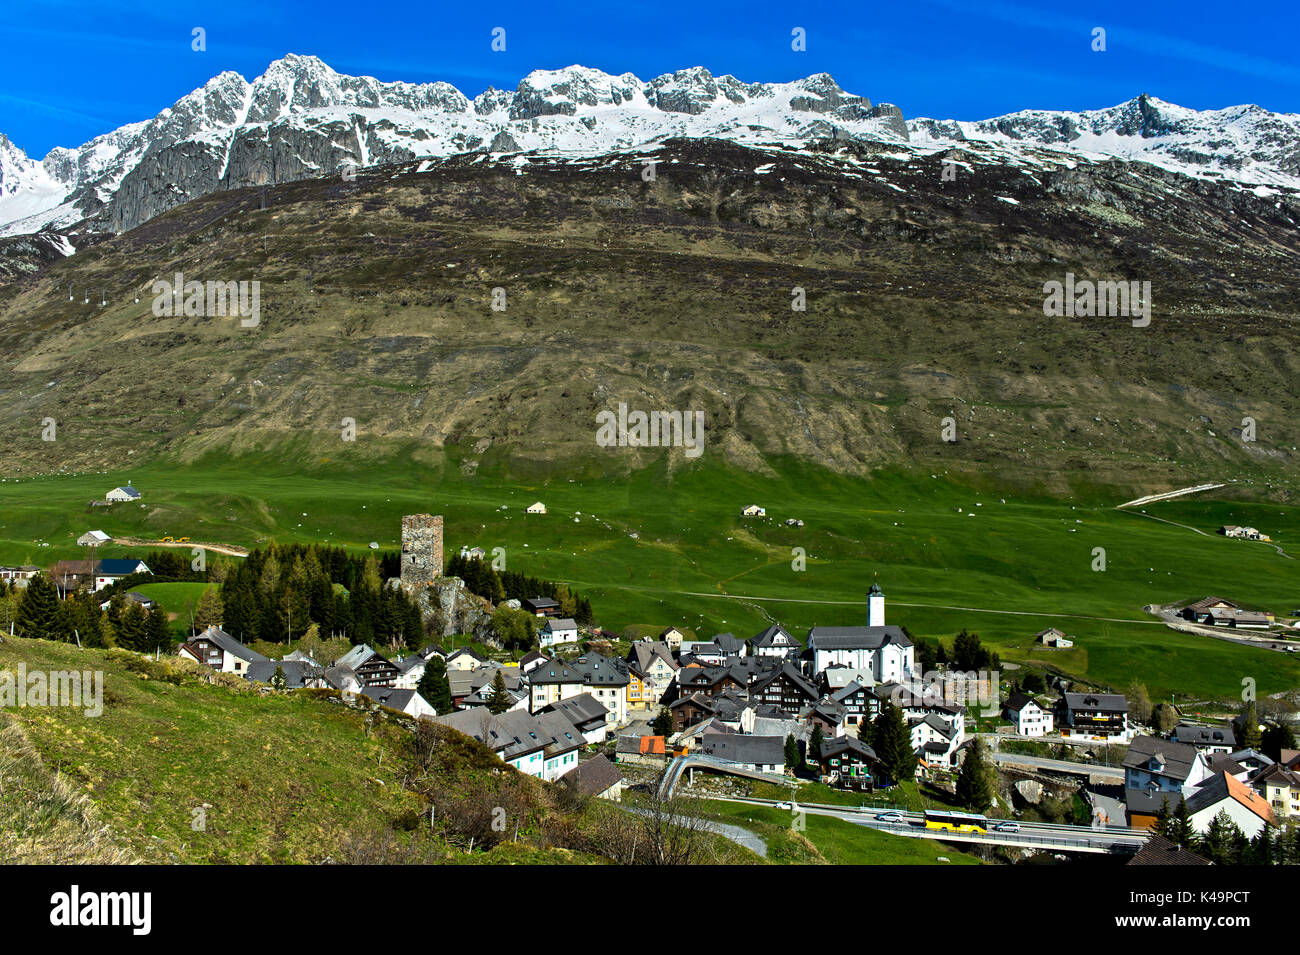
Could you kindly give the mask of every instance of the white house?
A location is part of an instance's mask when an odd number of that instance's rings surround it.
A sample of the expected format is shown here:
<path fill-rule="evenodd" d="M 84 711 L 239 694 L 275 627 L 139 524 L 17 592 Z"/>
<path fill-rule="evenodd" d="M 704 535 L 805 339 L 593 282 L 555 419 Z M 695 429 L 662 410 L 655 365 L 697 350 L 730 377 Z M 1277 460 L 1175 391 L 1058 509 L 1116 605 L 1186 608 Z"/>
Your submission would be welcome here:
<path fill-rule="evenodd" d="M 529 693 L 529 710 L 534 713 L 538 712 L 546 706 L 580 694 L 587 691 L 583 674 L 564 661 L 553 657 L 545 663 L 531 668 L 526 676 Z"/>
<path fill-rule="evenodd" d="M 1192 793 L 1184 797 L 1193 828 L 1200 834 L 1206 834 L 1213 819 L 1223 811 L 1248 839 L 1252 839 L 1273 820 L 1273 813 L 1266 799 L 1246 785 L 1226 773 L 1220 772 L 1204 782 Z"/>
<path fill-rule="evenodd" d="M 779 624 L 773 624 L 750 639 L 750 645 L 755 656 L 760 657 L 785 659 L 795 657 L 800 649 L 797 641 Z"/>
<path fill-rule="evenodd" d="M 139 500 L 142 496 L 140 492 L 129 484 L 129 485 L 117 487 L 109 491 L 105 496 L 105 500 L 111 502 L 129 502 Z"/>
<path fill-rule="evenodd" d="M 912 721 L 910 727 L 912 748 L 928 766 L 950 768 L 954 765 L 954 757 L 962 741 L 962 732 L 936 713 L 928 713 L 924 718 Z"/>
<path fill-rule="evenodd" d="M 400 689 L 395 687 L 377 686 L 368 686 L 361 689 L 362 694 L 383 706 L 396 710 L 418 718 L 423 717 L 433 718 L 438 715 L 433 707 L 429 704 L 414 689 Z"/>
<path fill-rule="evenodd" d="M 1139 735 L 1132 740 L 1123 762 L 1126 789 L 1153 792 L 1175 792 L 1187 795 L 1211 775 L 1205 755 L 1191 745 L 1144 735 Z"/>
<path fill-rule="evenodd" d="M 251 663 L 268 661 L 266 657 L 251 650 L 236 639 L 215 626 L 211 626 L 178 647 L 178 656 L 201 663 L 217 671 L 244 675 Z"/>
<path fill-rule="evenodd" d="M 526 513 L 531 514 L 547 514 L 545 503 L 538 501 L 526 508 Z"/>
<path fill-rule="evenodd" d="M 1035 633 L 1035 641 L 1040 644 L 1049 647 L 1064 649 L 1073 647 L 1073 641 L 1063 632 L 1054 627 Z"/>
<path fill-rule="evenodd" d="M 436 718 L 438 722 L 471 736 L 490 748 L 502 759 L 523 773 L 553 782 L 577 767 L 578 753 L 584 742 L 581 732 L 559 713 L 553 712 L 535 714 L 513 711 L 494 716 L 483 708 L 461 710 Z"/>
<path fill-rule="evenodd" d="M 101 530 L 92 530 L 87 532 L 77 539 L 78 546 L 98 546 L 109 542 L 113 539 L 107 534 Z"/>
<path fill-rule="evenodd" d="M 451 652 L 445 659 L 446 667 L 449 672 L 454 671 L 467 672 L 477 670 L 488 662 L 472 648 L 464 647 Z"/>
<path fill-rule="evenodd" d="M 1017 692 L 1009 697 L 1004 707 L 1004 717 L 1011 722 L 1017 734 L 1023 736 L 1040 737 L 1053 732 L 1054 719 L 1052 713 L 1044 709 L 1031 697 L 1026 694 Z"/>
<path fill-rule="evenodd" d="M 751 504 L 742 509 L 742 516 L 747 517 L 752 517 L 757 516 L 761 517 L 766 515 L 765 508 L 755 504 Z"/>
<path fill-rule="evenodd" d="M 546 648 L 562 644 L 574 643 L 578 642 L 578 628 L 576 622 L 570 618 L 548 618 L 538 634 L 539 643 L 541 647 Z"/>
<path fill-rule="evenodd" d="M 98 561 L 95 566 L 93 578 L 93 591 L 101 590 L 122 578 L 135 574 L 151 574 L 150 570 L 144 562 L 136 559 L 106 559 Z"/>
<path fill-rule="evenodd" d="M 433 657 L 442 655 L 434 647 L 430 646 L 411 654 L 395 662 L 399 672 L 394 684 L 397 689 L 415 689 L 424 675 L 427 662 Z"/>

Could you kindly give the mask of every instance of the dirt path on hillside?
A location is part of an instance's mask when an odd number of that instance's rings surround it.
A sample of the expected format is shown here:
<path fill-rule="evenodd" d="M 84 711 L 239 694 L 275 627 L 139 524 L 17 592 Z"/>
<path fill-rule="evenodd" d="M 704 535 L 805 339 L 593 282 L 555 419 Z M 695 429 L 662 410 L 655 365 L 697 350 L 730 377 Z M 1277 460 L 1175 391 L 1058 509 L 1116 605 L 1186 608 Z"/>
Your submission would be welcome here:
<path fill-rule="evenodd" d="M 1208 483 L 1142 497 L 1117 505 L 1117 509 L 1121 509 L 1170 499 L 1198 492 L 1220 488 L 1227 485 L 1223 483 Z"/>
<path fill-rule="evenodd" d="M 113 538 L 114 543 L 132 547 L 155 547 L 189 549 L 198 548 L 236 557 L 248 557 L 249 549 L 234 545 L 230 545 L 199 541 L 192 541 L 183 543 L 155 541 L 149 541 L 128 537 Z"/>
<path fill-rule="evenodd" d="M 1131 511 L 1127 509 L 1133 502 L 1127 504 L 1119 505 L 1115 509 L 1138 516 L 1192 531 L 1202 536 L 1213 538 L 1217 536 L 1194 527 L 1151 515 L 1141 511 Z M 1296 559 L 1291 555 L 1287 554 L 1281 546 L 1273 542 L 1263 542 L 1273 547 L 1278 554 L 1286 559 Z M 1250 543 L 1260 543 L 1252 540 Z M 1152 499 L 1139 499 L 1148 501 Z"/>

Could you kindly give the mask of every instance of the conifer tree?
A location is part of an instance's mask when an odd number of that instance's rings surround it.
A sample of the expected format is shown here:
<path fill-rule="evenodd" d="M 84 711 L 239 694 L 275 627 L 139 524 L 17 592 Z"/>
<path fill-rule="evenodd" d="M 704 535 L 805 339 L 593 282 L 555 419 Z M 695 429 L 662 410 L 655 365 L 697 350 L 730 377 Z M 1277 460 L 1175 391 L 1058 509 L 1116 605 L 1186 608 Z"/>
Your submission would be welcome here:
<path fill-rule="evenodd" d="M 435 654 L 426 662 L 425 669 L 417 688 L 418 693 L 440 716 L 450 712 L 452 708 L 451 694 L 444 660 Z"/>
<path fill-rule="evenodd" d="M 873 725 L 872 744 L 889 779 L 894 783 L 910 780 L 914 776 L 917 760 L 911 744 L 911 736 L 901 710 L 891 702 L 885 702 Z"/>
<path fill-rule="evenodd" d="M 495 715 L 506 712 L 512 704 L 501 670 L 498 670 L 492 682 L 491 692 L 486 704 L 488 711 Z"/>
<path fill-rule="evenodd" d="M 799 755 L 797 742 L 792 734 L 786 736 L 784 747 L 784 756 L 785 768 L 792 772 L 798 768 L 801 761 Z"/>
<path fill-rule="evenodd" d="M 53 582 L 40 573 L 29 579 L 28 586 L 19 599 L 16 616 L 16 633 L 20 636 L 39 639 L 57 639 L 59 631 L 58 623 L 59 609 L 58 591 Z"/>
<path fill-rule="evenodd" d="M 979 812 L 984 812 L 992 802 L 993 794 L 982 740 L 978 739 L 967 749 L 956 780 L 955 789 L 958 801 L 968 809 Z"/>

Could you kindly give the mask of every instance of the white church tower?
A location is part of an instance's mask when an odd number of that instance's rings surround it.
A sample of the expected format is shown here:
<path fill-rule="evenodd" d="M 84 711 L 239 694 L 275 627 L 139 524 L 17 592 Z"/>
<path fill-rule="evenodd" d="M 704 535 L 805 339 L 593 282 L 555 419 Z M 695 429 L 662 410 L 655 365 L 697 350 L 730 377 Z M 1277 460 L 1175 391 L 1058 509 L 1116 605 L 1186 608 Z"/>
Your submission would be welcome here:
<path fill-rule="evenodd" d="M 873 583 L 867 596 L 867 625 L 873 627 L 885 627 L 885 597 L 877 581 Z"/>

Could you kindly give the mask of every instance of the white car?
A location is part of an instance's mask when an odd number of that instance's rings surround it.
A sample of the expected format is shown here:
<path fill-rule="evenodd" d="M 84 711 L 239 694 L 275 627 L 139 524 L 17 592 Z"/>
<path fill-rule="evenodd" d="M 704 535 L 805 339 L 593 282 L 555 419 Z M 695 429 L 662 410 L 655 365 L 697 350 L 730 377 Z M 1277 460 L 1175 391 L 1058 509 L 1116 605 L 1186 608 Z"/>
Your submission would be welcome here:
<path fill-rule="evenodd" d="M 895 810 L 876 814 L 875 819 L 878 821 L 901 823 L 903 819 L 902 813 Z"/>
<path fill-rule="evenodd" d="M 1021 828 L 1019 823 L 1013 822 L 1004 822 L 996 824 L 993 828 L 993 831 L 997 832 L 1014 833 L 1018 833 Z"/>

